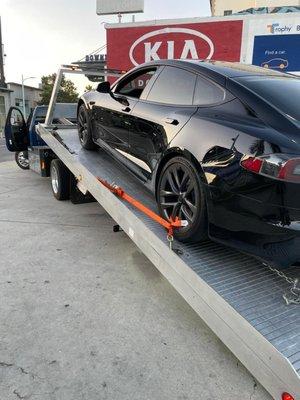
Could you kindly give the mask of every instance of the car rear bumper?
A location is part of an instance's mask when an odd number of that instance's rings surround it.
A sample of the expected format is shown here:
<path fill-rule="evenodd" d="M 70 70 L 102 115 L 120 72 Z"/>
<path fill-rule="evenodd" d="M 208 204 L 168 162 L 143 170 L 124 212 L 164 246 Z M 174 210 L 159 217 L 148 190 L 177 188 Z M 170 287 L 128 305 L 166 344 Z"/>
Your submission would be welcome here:
<path fill-rule="evenodd" d="M 271 204 L 261 203 L 249 198 L 231 193 L 228 197 L 217 201 L 208 196 L 209 235 L 211 239 L 235 248 L 243 252 L 249 253 L 259 258 L 263 261 L 277 267 L 283 268 L 300 263 L 300 209 L 289 208 L 281 206 L 275 206 Z"/>

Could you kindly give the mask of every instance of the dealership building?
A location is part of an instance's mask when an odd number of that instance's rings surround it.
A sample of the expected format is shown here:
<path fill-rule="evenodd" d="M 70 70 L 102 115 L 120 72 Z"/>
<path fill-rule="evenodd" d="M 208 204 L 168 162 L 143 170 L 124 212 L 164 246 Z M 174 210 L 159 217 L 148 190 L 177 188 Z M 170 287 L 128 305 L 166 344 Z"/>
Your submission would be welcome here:
<path fill-rule="evenodd" d="M 212 16 L 224 16 L 239 13 L 249 12 L 252 13 L 255 9 L 254 13 L 266 13 L 291 12 L 296 11 L 300 6 L 300 0 L 210 0 L 210 4 L 211 8 Z"/>
<path fill-rule="evenodd" d="M 269 1 L 271 7 L 245 8 L 254 5 L 265 4 L 267 1 L 255 1 L 211 0 L 213 14 L 228 14 L 222 16 L 169 20 L 162 20 L 128 23 L 107 24 L 107 67 L 113 69 L 127 70 L 148 61 L 160 59 L 207 59 L 246 63 L 295 74 L 300 74 L 300 1 L 284 2 Z M 231 5 L 239 3 L 238 10 Z"/>

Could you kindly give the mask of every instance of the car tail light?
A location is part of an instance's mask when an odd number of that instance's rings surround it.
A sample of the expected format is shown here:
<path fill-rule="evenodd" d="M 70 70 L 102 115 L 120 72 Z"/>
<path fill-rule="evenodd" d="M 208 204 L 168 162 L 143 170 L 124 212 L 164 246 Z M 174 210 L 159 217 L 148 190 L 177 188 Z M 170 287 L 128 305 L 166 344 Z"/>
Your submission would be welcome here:
<path fill-rule="evenodd" d="M 294 397 L 287 393 L 283 393 L 282 396 L 282 400 L 295 400 Z"/>
<path fill-rule="evenodd" d="M 241 166 L 247 170 L 260 175 L 269 177 L 271 178 L 289 182 L 300 183 L 300 158 L 294 158 L 291 156 L 279 154 L 271 154 L 273 155 L 258 157 L 248 156 L 244 156 L 241 161 Z"/>
<path fill-rule="evenodd" d="M 261 159 L 253 157 L 250 157 L 243 160 L 242 159 L 241 165 L 246 169 L 253 172 L 258 173 L 260 172 L 263 162 Z"/>

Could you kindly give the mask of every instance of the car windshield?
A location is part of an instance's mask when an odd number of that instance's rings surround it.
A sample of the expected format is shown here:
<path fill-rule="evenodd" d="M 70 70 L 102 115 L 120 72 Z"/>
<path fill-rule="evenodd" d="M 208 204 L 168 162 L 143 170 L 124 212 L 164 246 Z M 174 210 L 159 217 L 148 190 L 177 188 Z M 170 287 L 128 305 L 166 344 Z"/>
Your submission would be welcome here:
<path fill-rule="evenodd" d="M 236 80 L 244 86 L 251 90 L 282 112 L 294 122 L 300 125 L 300 79 L 291 77 L 269 77 L 261 77 L 254 76 L 250 77 L 235 78 Z"/>

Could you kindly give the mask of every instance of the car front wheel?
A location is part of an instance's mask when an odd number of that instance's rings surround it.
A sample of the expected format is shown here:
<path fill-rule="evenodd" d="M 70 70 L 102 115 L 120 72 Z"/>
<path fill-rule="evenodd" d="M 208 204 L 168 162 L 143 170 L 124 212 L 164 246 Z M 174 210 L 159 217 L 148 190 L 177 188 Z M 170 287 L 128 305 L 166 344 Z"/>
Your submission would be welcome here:
<path fill-rule="evenodd" d="M 78 133 L 80 142 L 83 148 L 89 150 L 95 150 L 97 147 L 92 138 L 92 132 L 90 119 L 88 113 L 84 104 L 82 104 L 79 108 L 77 121 L 78 127 Z"/>
<path fill-rule="evenodd" d="M 157 192 L 157 197 L 159 210 L 162 217 L 168 220 L 178 218 L 187 222 L 187 226 L 175 229 L 174 236 L 179 240 L 183 242 L 195 242 L 202 241 L 207 239 L 207 216 L 205 196 L 200 178 L 194 165 L 189 161 L 182 157 L 174 157 L 166 163 L 162 170 L 158 181 Z"/>

